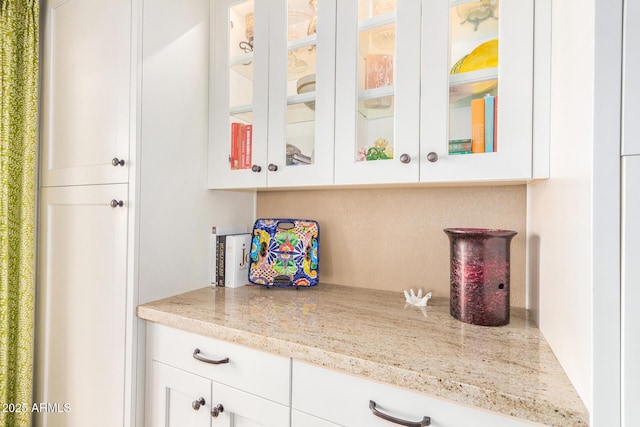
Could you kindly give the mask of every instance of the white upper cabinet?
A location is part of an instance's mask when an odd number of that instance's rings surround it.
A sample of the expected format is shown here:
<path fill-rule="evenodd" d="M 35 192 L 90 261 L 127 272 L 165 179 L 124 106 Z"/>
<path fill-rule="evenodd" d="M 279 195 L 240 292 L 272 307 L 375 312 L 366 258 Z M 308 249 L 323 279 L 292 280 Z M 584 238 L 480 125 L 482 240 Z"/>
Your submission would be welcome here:
<path fill-rule="evenodd" d="M 213 100 L 209 186 L 213 188 L 250 188 L 270 186 L 283 187 L 333 184 L 333 174 L 335 23 L 335 0 L 317 0 L 230 1 L 213 1 L 214 28 L 212 74 Z"/>
<path fill-rule="evenodd" d="M 376 183 L 417 182 L 419 178 L 420 100 L 420 24 L 421 0 L 351 0 L 339 2 L 338 9 L 336 90 L 335 184 L 361 184 Z"/>
<path fill-rule="evenodd" d="M 97 0 L 84 0 L 54 1 L 47 1 L 46 16 L 43 40 L 43 75 L 41 145 L 41 173 L 43 186 L 124 183 L 128 181 L 130 96 L 131 48 L 131 3 L 126 0 L 101 1 Z"/>
<path fill-rule="evenodd" d="M 533 0 L 488 0 L 476 1 L 452 0 L 448 3 L 431 0 L 423 2 L 422 21 L 422 92 L 420 182 L 462 182 L 467 181 L 526 180 L 532 178 L 533 30 Z"/>
<path fill-rule="evenodd" d="M 215 43 L 213 132 L 210 156 L 210 188 L 311 186 L 315 185 L 400 184 L 450 182 L 524 181 L 532 179 L 533 44 L 534 0 L 342 0 L 275 0 L 268 2 L 247 1 L 217 2 Z M 248 145 L 251 151 L 248 159 L 242 150 Z M 239 138 L 233 138 L 237 129 L 241 129 Z"/>

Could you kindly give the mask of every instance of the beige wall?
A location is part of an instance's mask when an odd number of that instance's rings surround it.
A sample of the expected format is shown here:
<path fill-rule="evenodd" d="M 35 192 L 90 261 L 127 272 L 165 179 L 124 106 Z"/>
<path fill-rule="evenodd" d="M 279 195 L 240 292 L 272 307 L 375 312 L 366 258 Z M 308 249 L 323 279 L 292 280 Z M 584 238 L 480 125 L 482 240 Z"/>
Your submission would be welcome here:
<path fill-rule="evenodd" d="M 449 241 L 442 229 L 449 227 L 480 227 L 510 229 L 518 232 L 511 245 L 511 305 L 525 307 L 526 186 L 479 187 L 347 189 L 296 191 L 258 192 L 256 217 L 279 217 L 313 219 L 320 223 L 321 231 L 320 246 L 321 250 L 320 273 L 322 282 L 396 291 L 421 287 L 437 296 L 449 297 Z"/>

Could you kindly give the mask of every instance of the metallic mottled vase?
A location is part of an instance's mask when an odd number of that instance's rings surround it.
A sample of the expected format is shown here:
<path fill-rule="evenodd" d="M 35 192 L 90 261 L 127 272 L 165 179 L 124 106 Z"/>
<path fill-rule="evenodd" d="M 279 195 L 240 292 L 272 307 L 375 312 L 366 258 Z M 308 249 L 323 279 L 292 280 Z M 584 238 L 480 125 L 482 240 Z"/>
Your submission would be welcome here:
<path fill-rule="evenodd" d="M 465 228 L 448 228 L 444 230 L 450 241 L 450 313 L 454 318 L 467 323 L 484 326 L 501 326 L 509 323 L 510 309 L 510 245 L 512 238 L 518 233 L 508 230 Z"/>

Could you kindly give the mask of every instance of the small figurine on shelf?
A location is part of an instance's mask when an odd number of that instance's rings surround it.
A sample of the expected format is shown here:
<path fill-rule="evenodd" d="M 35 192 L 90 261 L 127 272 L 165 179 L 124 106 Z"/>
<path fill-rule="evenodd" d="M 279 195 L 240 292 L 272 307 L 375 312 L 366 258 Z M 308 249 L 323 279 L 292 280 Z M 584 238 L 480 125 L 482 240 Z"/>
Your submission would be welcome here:
<path fill-rule="evenodd" d="M 373 146 L 366 148 L 365 160 L 369 161 L 372 160 L 380 160 L 393 159 L 393 151 L 392 146 L 389 145 L 389 141 L 385 138 L 380 137 L 376 139 Z"/>

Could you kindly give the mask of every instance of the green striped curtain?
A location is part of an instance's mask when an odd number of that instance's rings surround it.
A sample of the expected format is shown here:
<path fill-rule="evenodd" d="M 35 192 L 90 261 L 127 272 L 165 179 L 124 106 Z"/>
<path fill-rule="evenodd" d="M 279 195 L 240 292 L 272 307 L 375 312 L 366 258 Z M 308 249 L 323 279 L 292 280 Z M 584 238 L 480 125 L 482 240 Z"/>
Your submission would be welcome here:
<path fill-rule="evenodd" d="M 36 156 L 37 134 L 38 53 L 39 0 L 0 0 L 0 82 L 1 86 L 0 117 L 0 426 L 31 426 L 33 363 L 35 235 Z"/>

